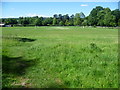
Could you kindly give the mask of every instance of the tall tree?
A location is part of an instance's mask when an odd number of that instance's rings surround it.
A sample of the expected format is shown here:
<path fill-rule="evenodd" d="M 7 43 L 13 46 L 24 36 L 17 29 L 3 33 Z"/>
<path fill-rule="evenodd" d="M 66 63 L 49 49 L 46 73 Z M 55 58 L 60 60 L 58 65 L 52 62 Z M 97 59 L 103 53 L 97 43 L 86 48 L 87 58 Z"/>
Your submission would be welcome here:
<path fill-rule="evenodd" d="M 100 26 L 104 26 L 104 17 L 106 13 L 105 14 L 104 10 L 100 11 L 99 11 L 97 15 L 97 21 L 98 19 L 97 25 Z"/>
<path fill-rule="evenodd" d="M 52 18 L 45 18 L 42 23 L 44 26 L 47 26 L 52 24 Z"/>
<path fill-rule="evenodd" d="M 64 22 L 62 21 L 60 21 L 59 24 L 60 26 L 64 26 Z"/>
<path fill-rule="evenodd" d="M 89 25 L 94 26 L 92 25 L 97 25 L 98 22 L 97 17 L 98 12 L 104 9 L 103 7 L 99 6 L 95 7 L 97 8 L 93 8 L 93 9 L 90 13 L 89 17 L 88 18 Z"/>
<path fill-rule="evenodd" d="M 70 24 L 69 20 L 66 20 L 65 23 L 66 26 L 69 26 Z"/>
<path fill-rule="evenodd" d="M 73 26 L 74 24 L 74 15 L 72 14 L 69 19 L 70 26 Z"/>
<path fill-rule="evenodd" d="M 107 26 L 115 26 L 115 16 L 113 16 L 110 12 L 106 14 L 105 13 L 104 20 L 104 25 Z"/>
<path fill-rule="evenodd" d="M 63 17 L 62 18 L 62 14 L 59 14 L 58 17 L 59 20 L 61 21 Z"/>
<path fill-rule="evenodd" d="M 26 18 L 26 17 L 22 19 L 22 25 L 25 26 L 29 24 L 29 20 L 27 19 Z"/>
<path fill-rule="evenodd" d="M 57 25 L 57 19 L 55 18 L 54 17 L 52 25 L 55 25 L 53 26 Z"/>
<path fill-rule="evenodd" d="M 36 18 L 34 22 L 35 26 L 41 26 L 42 25 L 42 21 L 43 19 L 41 16 L 40 18 Z"/>
<path fill-rule="evenodd" d="M 81 25 L 82 21 L 81 23 L 80 13 L 76 13 L 74 17 L 74 25 Z"/>
<path fill-rule="evenodd" d="M 119 19 L 120 19 L 120 10 L 118 9 L 116 9 L 111 12 L 112 14 L 112 15 L 116 16 L 115 17 L 115 21 L 117 25 L 119 24 L 117 24 Z"/>

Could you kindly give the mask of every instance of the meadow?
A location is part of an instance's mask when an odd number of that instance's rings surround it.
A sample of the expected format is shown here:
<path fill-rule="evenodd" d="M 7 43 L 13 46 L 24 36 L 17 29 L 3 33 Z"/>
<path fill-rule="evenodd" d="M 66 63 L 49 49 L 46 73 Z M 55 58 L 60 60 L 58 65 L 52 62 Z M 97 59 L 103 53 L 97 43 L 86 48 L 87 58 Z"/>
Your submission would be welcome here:
<path fill-rule="evenodd" d="M 3 27 L 2 30 L 2 80 L 3 88 L 13 88 L 17 87 L 30 88 L 118 88 L 118 29 L 100 28 L 87 27 L 83 28 L 78 26 L 68 26 L 64 27 L 50 26 L 48 27 Z"/>

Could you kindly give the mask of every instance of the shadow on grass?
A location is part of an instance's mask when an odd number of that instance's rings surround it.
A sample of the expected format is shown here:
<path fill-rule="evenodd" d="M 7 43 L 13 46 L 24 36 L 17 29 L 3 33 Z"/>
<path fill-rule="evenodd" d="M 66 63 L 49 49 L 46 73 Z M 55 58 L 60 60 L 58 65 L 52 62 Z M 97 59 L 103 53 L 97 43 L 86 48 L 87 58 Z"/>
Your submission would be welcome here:
<path fill-rule="evenodd" d="M 24 86 L 22 84 L 18 85 L 14 85 L 13 82 L 17 79 L 15 78 L 19 76 L 22 77 L 20 76 L 25 75 L 26 70 L 28 69 L 26 68 L 33 66 L 37 64 L 35 60 L 28 60 L 24 59 L 21 57 L 9 57 L 5 55 L 2 55 L 2 87 L 5 88 L 24 88 Z"/>
<path fill-rule="evenodd" d="M 10 37 L 6 36 L 8 37 L 3 37 L 1 38 L 7 39 L 11 39 L 16 40 L 22 42 L 32 42 L 36 40 L 37 39 L 26 38 L 18 37 L 14 37 L 8 36 Z"/>
<path fill-rule="evenodd" d="M 35 61 L 33 60 L 25 60 L 21 57 L 16 57 L 12 58 L 14 57 L 10 57 L 3 55 L 2 56 L 2 72 L 8 74 L 21 75 L 25 74 L 26 67 L 27 68 L 31 66 L 35 65 Z"/>
<path fill-rule="evenodd" d="M 32 42 L 36 40 L 36 39 L 24 38 L 17 38 L 18 41 L 25 42 Z"/>

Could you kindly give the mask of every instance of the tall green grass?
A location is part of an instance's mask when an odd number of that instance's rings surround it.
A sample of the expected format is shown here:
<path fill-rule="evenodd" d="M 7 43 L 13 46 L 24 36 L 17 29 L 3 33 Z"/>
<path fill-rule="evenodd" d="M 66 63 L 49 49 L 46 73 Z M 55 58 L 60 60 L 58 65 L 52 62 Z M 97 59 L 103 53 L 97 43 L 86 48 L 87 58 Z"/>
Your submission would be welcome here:
<path fill-rule="evenodd" d="M 36 27 L 38 28 L 32 27 L 7 27 L 2 28 L 2 40 L 3 46 L 2 44 L 3 66 L 3 87 L 18 87 L 41 88 L 117 88 L 118 86 L 118 51 L 118 30 L 116 29 L 100 28 L 95 28 L 67 27 Z"/>

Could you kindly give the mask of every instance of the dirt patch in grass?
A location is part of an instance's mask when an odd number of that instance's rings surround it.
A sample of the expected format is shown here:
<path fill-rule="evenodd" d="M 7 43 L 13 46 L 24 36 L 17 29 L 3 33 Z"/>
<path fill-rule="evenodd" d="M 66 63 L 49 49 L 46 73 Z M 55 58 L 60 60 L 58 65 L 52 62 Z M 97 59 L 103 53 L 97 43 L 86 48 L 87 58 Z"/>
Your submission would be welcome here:
<path fill-rule="evenodd" d="M 19 82 L 14 82 L 13 81 L 12 86 L 18 87 L 29 88 L 31 85 L 31 83 L 28 83 L 28 80 L 30 79 L 23 78 L 22 77 L 18 78 L 19 80 Z"/>
<path fill-rule="evenodd" d="M 52 27 L 55 29 L 66 30 L 70 28 L 64 27 Z"/>

